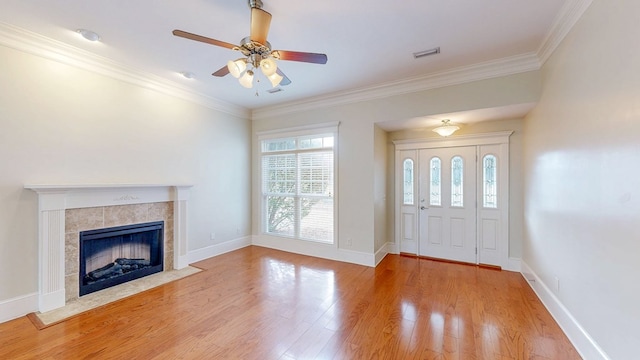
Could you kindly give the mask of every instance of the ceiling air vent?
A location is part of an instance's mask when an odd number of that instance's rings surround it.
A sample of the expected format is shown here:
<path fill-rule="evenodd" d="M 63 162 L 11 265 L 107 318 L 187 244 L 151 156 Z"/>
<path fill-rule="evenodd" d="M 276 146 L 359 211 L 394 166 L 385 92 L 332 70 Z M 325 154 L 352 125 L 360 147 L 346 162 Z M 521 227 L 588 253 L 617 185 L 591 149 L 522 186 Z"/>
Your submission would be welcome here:
<path fill-rule="evenodd" d="M 414 58 L 416 59 L 427 56 L 439 54 L 440 52 L 440 47 L 436 47 L 431 49 L 413 53 Z"/>

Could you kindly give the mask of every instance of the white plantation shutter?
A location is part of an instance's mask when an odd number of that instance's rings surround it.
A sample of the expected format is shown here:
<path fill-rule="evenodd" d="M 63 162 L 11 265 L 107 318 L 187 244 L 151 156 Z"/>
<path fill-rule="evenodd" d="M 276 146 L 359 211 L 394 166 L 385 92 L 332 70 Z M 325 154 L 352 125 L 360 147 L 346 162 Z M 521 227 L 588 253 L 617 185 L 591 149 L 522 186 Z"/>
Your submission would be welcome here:
<path fill-rule="evenodd" d="M 335 194 L 334 189 L 335 171 L 334 156 L 335 150 L 334 146 L 335 133 L 308 134 L 272 139 L 261 140 L 262 156 L 262 192 L 264 233 L 329 243 L 334 243 L 334 202 Z"/>

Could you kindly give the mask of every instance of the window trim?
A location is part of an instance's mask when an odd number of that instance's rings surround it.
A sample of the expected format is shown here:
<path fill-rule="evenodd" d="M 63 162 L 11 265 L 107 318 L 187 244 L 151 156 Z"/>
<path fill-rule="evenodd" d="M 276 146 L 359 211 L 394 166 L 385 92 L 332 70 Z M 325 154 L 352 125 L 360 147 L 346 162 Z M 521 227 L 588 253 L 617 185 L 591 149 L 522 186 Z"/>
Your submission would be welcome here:
<path fill-rule="evenodd" d="M 339 243 L 338 224 L 339 220 L 338 207 L 339 198 L 338 169 L 339 128 L 340 122 L 328 122 L 301 126 L 256 132 L 258 140 L 258 147 L 257 152 L 259 156 L 259 199 L 260 208 L 259 212 L 260 224 L 260 233 L 264 236 L 269 236 L 315 244 L 335 247 L 337 248 Z M 266 222 L 265 205 L 263 189 L 263 167 L 262 163 L 263 155 L 274 155 L 287 152 L 285 151 L 264 152 L 262 148 L 262 142 L 265 140 L 321 135 L 324 134 L 332 134 L 334 138 L 333 147 L 333 235 L 333 241 L 329 242 L 271 233 L 266 231 Z M 317 150 L 322 151 L 327 151 L 327 148 L 309 149 L 296 150 L 296 153 L 312 152 Z"/>

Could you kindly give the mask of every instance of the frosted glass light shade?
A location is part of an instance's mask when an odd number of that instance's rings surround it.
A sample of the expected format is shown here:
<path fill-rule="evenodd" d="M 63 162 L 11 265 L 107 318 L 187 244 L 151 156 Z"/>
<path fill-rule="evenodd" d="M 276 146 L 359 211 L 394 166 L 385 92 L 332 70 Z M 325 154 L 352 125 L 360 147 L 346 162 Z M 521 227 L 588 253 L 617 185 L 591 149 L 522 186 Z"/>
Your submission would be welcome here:
<path fill-rule="evenodd" d="M 240 77 L 239 81 L 242 86 L 246 88 L 252 88 L 254 75 L 253 71 L 249 70 L 247 70 L 242 77 Z"/>
<path fill-rule="evenodd" d="M 244 59 L 237 59 L 239 60 L 232 61 L 228 61 L 227 65 L 228 71 L 229 69 L 230 74 L 236 78 L 240 78 L 241 73 L 246 69 L 246 63 Z"/>
<path fill-rule="evenodd" d="M 273 73 L 272 75 L 267 76 L 272 85 L 272 87 L 274 87 L 278 86 L 283 79 L 283 76 L 282 76 L 277 73 Z"/>
<path fill-rule="evenodd" d="M 432 130 L 441 136 L 446 137 L 451 135 L 456 131 L 460 129 L 458 126 L 450 124 L 450 120 L 442 120 L 442 125 Z"/>
<path fill-rule="evenodd" d="M 262 59 L 260 63 L 260 67 L 264 75 L 268 77 L 274 74 L 277 70 L 277 66 L 275 61 L 269 58 L 265 59 Z"/>

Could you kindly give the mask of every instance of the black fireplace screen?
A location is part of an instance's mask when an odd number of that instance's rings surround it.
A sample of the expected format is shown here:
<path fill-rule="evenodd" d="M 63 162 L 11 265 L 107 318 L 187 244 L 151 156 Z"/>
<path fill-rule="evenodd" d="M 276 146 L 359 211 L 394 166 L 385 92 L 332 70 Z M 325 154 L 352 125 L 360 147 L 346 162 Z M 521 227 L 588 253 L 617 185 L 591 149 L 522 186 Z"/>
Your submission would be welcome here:
<path fill-rule="evenodd" d="M 80 254 L 79 290 L 80 296 L 159 272 L 163 271 L 163 235 L 164 221 L 121 226 L 80 232 Z"/>

